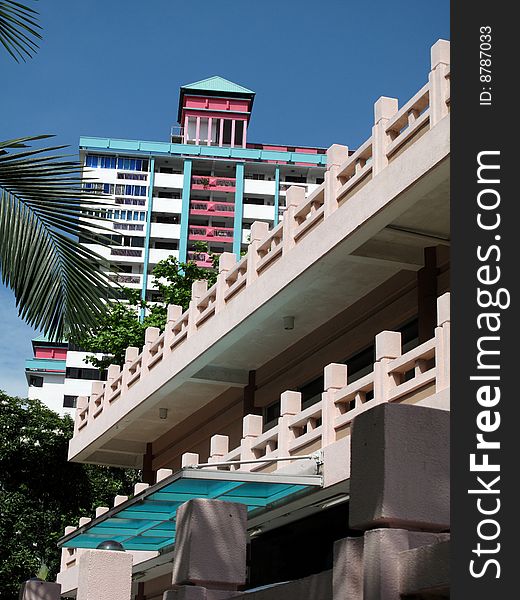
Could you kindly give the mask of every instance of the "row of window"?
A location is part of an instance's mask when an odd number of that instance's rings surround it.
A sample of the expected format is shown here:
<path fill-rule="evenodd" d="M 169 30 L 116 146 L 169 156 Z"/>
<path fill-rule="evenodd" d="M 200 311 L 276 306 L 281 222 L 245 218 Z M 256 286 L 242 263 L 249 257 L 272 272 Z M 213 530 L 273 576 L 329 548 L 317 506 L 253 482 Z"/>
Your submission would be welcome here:
<path fill-rule="evenodd" d="M 113 194 L 129 196 L 146 196 L 147 187 L 145 186 L 129 184 L 113 184 L 97 182 L 85 182 L 85 189 L 94 193 L 99 192 L 107 194 Z"/>
<path fill-rule="evenodd" d="M 118 210 L 111 210 L 101 209 L 99 210 L 91 210 L 85 211 L 85 215 L 96 217 L 101 217 L 112 220 L 140 221 L 145 221 L 146 217 L 146 211 Z"/>
<path fill-rule="evenodd" d="M 127 157 L 119 157 L 103 155 L 87 154 L 85 163 L 87 167 L 96 168 L 101 168 L 118 169 L 130 171 L 148 171 L 149 165 L 148 159 L 133 158 Z"/>

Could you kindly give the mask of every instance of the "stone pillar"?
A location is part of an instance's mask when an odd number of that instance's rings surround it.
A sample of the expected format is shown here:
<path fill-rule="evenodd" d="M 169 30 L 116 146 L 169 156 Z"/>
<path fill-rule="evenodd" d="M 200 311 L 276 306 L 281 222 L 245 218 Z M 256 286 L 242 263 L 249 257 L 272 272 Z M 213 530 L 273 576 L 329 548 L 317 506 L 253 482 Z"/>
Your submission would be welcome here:
<path fill-rule="evenodd" d="M 411 405 L 384 403 L 357 416 L 353 421 L 351 447 L 351 465 L 349 523 L 351 528 L 364 530 L 384 526 L 440 532 L 448 530 L 450 521 L 449 486 L 449 415 L 447 411 Z"/>
<path fill-rule="evenodd" d="M 77 600 L 131 600 L 132 586 L 132 555 L 124 552 L 103 550 L 85 550 L 79 560 Z"/>
<path fill-rule="evenodd" d="M 216 500 L 198 498 L 191 500 L 181 505 L 177 511 L 177 529 L 173 567 L 172 581 L 174 589 L 183 586 L 196 586 L 210 590 L 225 591 L 229 596 L 241 586 L 245 584 L 246 579 L 247 511 L 246 505 Z M 204 595 L 194 596 L 204 598 Z"/>
<path fill-rule="evenodd" d="M 388 162 L 386 154 L 387 149 L 391 141 L 390 135 L 386 131 L 387 126 L 392 117 L 398 112 L 398 99 L 386 97 L 383 96 L 378 99 L 374 105 L 374 126 L 372 131 L 373 143 L 373 175 L 376 176 L 381 170 L 387 166 Z"/>
<path fill-rule="evenodd" d="M 36 579 L 32 580 L 29 580 L 24 583 L 21 588 L 20 600 L 60 600 L 61 594 L 61 585 L 57 583 L 42 581 Z"/>
<path fill-rule="evenodd" d="M 341 184 L 338 178 L 338 174 L 342 165 L 348 160 L 349 154 L 348 147 L 336 144 L 334 144 L 327 149 L 327 169 L 324 178 L 325 182 L 324 191 L 324 217 L 326 218 L 337 209 L 338 205 L 337 198 L 337 194 Z"/>

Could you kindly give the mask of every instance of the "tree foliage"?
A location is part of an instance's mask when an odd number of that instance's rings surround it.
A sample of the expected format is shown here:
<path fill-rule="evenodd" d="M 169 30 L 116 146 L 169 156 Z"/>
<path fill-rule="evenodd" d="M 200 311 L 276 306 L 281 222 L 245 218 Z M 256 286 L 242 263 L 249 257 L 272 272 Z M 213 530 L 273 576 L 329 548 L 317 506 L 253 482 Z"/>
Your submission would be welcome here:
<path fill-rule="evenodd" d="M 10 397 L 0 390 L 0 600 L 17 600 L 20 583 L 36 575 L 43 562 L 49 569 L 48 579 L 54 580 L 59 570 L 61 554 L 56 544 L 67 525 L 76 525 L 80 516 L 91 516 L 98 505 L 111 505 L 115 494 L 129 494 L 138 478 L 137 471 L 66 462 L 68 442 L 73 432 L 73 422 L 69 416 L 61 417 L 37 400 Z"/>
<path fill-rule="evenodd" d="M 126 289 L 123 301 L 107 303 L 97 327 L 90 329 L 85 334 L 71 337 L 70 341 L 87 352 L 100 353 L 104 355 L 101 359 L 91 355 L 87 359 L 95 368 L 105 369 L 111 364 L 123 365 L 126 348 L 130 346 L 141 348 L 144 344 L 146 327 L 158 327 L 162 332 L 165 328 L 168 304 L 176 304 L 187 310 L 191 297 L 192 282 L 199 280 L 208 280 L 208 287 L 215 283 L 217 274 L 215 270 L 198 267 L 195 262 L 179 262 L 173 255 L 156 264 L 152 272 L 152 282 L 158 293 L 158 300 L 154 302 L 142 302 L 136 290 Z M 197 250 L 203 252 L 208 247 L 198 244 Z M 145 319 L 140 319 L 141 309 L 145 311 Z M 212 257 L 215 265 L 217 257 Z"/>

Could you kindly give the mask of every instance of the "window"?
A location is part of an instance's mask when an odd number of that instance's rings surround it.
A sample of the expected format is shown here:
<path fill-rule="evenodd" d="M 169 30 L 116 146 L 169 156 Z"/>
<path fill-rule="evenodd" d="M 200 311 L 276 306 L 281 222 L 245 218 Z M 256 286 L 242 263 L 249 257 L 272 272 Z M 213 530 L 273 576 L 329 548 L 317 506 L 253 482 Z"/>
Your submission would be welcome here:
<path fill-rule="evenodd" d="M 44 378 L 40 376 L 31 375 L 29 378 L 29 386 L 32 387 L 43 387 Z"/>
<path fill-rule="evenodd" d="M 77 400 L 78 396 L 68 395 L 64 395 L 63 403 L 63 407 L 68 408 L 76 408 L 77 404 Z"/>
<path fill-rule="evenodd" d="M 234 145 L 237 146 L 242 146 L 243 135 L 244 127 L 244 122 L 239 120 L 235 121 L 235 134 Z"/>
<path fill-rule="evenodd" d="M 95 193 L 99 193 L 101 192 L 107 194 L 114 194 L 114 184 L 105 183 L 99 182 L 85 182 L 85 189 L 90 192 Z"/>
<path fill-rule="evenodd" d="M 115 187 L 115 192 L 117 195 L 136 196 L 146 196 L 146 186 L 123 184 L 117 184 Z"/>
<path fill-rule="evenodd" d="M 177 250 L 178 248 L 178 242 L 176 241 L 156 241 L 155 244 L 155 248 L 158 249 L 173 250 Z"/>
<path fill-rule="evenodd" d="M 85 163 L 87 167 L 98 168 L 109 168 L 113 169 L 116 168 L 116 156 L 94 155 L 88 154 Z"/>
<path fill-rule="evenodd" d="M 178 224 L 180 219 L 178 215 L 157 215 L 152 218 L 152 221 L 156 223 L 173 224 Z"/>
<path fill-rule="evenodd" d="M 117 162 L 117 167 L 118 169 L 134 171 L 148 171 L 148 159 L 143 159 L 124 157 L 118 157 Z"/>
<path fill-rule="evenodd" d="M 324 182 L 324 178 L 320 177 L 317 177 L 315 181 L 317 185 L 318 183 L 319 185 L 323 183 Z"/>
<path fill-rule="evenodd" d="M 131 180 L 137 180 L 146 181 L 147 179 L 147 175 L 143 173 L 134 173 L 118 172 L 117 177 L 118 179 Z"/>
<path fill-rule="evenodd" d="M 101 371 L 98 369 L 92 368 L 88 368 L 66 367 L 66 378 L 74 379 L 93 380 L 106 380 L 106 371 Z"/>

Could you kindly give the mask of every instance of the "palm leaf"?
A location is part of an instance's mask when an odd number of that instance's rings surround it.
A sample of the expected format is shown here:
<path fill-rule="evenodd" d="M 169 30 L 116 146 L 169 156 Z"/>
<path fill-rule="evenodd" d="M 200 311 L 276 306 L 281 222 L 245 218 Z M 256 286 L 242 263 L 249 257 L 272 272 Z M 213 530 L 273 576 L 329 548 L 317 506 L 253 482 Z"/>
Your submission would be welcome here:
<path fill-rule="evenodd" d="M 80 164 L 55 153 L 60 146 L 28 149 L 27 144 L 51 136 L 38 136 L 0 142 L 0 272 L 3 283 L 13 290 L 21 318 L 50 337 L 60 339 L 72 334 L 77 335 L 96 326 L 97 318 L 103 313 L 106 301 L 118 295 L 106 272 L 114 269 L 107 260 L 80 244 L 77 238 L 81 237 L 93 243 L 103 243 L 106 239 L 103 234 L 108 230 L 102 223 L 107 222 L 99 217 L 88 215 L 88 223 L 84 220 L 87 210 L 98 209 L 106 204 L 104 198 L 85 191 L 82 185 Z"/>
<path fill-rule="evenodd" d="M 37 40 L 43 39 L 39 32 L 41 28 L 35 19 L 38 13 L 24 4 L 10 0 L 0 0 L 0 42 L 11 56 L 18 62 L 23 61 L 33 56 L 38 49 L 38 45 Z"/>

